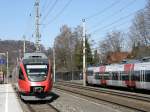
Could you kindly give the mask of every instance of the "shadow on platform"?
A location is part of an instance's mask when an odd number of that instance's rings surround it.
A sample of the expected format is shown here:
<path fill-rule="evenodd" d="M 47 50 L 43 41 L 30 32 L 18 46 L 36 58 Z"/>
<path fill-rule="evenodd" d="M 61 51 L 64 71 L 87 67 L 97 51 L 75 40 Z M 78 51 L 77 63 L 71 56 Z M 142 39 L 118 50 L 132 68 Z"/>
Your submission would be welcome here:
<path fill-rule="evenodd" d="M 59 95 L 53 92 L 52 92 L 48 95 L 52 98 L 49 100 L 33 100 L 29 101 L 21 100 L 25 103 L 34 104 L 42 104 L 51 103 L 60 97 L 59 96 Z"/>

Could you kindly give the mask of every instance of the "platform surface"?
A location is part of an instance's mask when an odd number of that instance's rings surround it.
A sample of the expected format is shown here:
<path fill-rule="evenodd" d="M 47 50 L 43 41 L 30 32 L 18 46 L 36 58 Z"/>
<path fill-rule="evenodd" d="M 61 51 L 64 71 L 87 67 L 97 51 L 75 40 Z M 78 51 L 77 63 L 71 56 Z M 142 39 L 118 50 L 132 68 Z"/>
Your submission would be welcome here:
<path fill-rule="evenodd" d="M 16 96 L 16 94 L 11 85 L 12 84 L 0 84 L 0 112 L 23 112 L 21 107 Z"/>

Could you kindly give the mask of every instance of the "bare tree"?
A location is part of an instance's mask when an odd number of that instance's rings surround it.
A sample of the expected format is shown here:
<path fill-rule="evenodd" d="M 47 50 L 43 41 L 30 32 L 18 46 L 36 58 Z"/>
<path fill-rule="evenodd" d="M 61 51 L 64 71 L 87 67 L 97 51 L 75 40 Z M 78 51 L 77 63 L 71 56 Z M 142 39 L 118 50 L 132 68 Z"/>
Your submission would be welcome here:
<path fill-rule="evenodd" d="M 140 42 L 140 45 L 144 45 L 147 46 L 149 41 L 149 38 L 147 26 L 148 21 L 145 20 L 145 14 L 143 10 L 139 12 L 136 14 L 136 15 L 132 25 L 130 28 L 130 32 L 129 35 L 132 42 L 133 43 L 136 45 L 138 45 Z"/>
<path fill-rule="evenodd" d="M 150 46 L 150 0 L 147 0 L 147 4 L 144 9 L 143 9 L 138 12 L 137 13 L 134 18 L 132 24 L 130 28 L 129 36 L 131 40 L 132 44 L 137 45 L 135 46 L 139 45 L 146 46 Z"/>
<path fill-rule="evenodd" d="M 121 32 L 117 31 L 113 31 L 113 32 L 107 34 L 105 39 L 104 40 L 100 42 L 100 47 L 101 53 L 106 54 L 104 53 L 113 52 L 120 52 L 122 50 L 124 39 L 124 34 Z"/>
<path fill-rule="evenodd" d="M 135 58 L 140 58 L 145 56 L 149 56 L 150 54 L 150 0 L 147 0 L 147 4 L 144 9 L 143 9 L 138 12 L 137 13 L 134 18 L 132 24 L 130 28 L 129 37 L 131 41 L 130 44 L 131 42 L 132 48 L 132 57 Z"/>
<path fill-rule="evenodd" d="M 77 39 L 76 34 L 75 36 L 73 32 L 72 34 L 71 28 L 70 28 L 66 25 L 65 25 L 60 29 L 60 33 L 56 38 L 55 47 L 56 55 L 57 61 L 56 59 L 56 64 L 57 68 L 58 68 L 62 71 L 71 71 L 75 68 L 74 55 L 75 46 L 77 41 Z"/>
<path fill-rule="evenodd" d="M 110 53 L 119 52 L 121 52 L 123 50 L 124 46 L 124 33 L 123 33 L 119 31 L 114 31 L 112 32 L 107 34 L 105 39 L 104 40 L 100 42 L 99 49 L 100 54 L 101 58 L 104 63 L 107 62 L 107 59 L 106 59 L 109 54 L 110 56 Z"/>

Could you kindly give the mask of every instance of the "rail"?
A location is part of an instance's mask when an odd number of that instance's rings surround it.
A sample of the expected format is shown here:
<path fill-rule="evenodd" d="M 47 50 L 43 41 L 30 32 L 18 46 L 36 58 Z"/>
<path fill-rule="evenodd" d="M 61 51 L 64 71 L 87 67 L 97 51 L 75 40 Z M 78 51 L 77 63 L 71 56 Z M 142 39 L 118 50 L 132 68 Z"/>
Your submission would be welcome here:
<path fill-rule="evenodd" d="M 150 96 L 148 95 L 144 95 L 146 96 L 139 94 L 133 93 L 121 91 L 116 91 L 105 89 L 101 89 L 90 87 L 85 87 L 79 84 L 72 84 L 68 82 L 58 82 L 54 84 L 54 88 L 70 92 L 72 93 L 81 95 L 92 98 L 93 99 L 101 100 L 107 102 L 114 104 L 132 109 L 139 111 L 145 112 L 149 112 L 150 110 Z"/>

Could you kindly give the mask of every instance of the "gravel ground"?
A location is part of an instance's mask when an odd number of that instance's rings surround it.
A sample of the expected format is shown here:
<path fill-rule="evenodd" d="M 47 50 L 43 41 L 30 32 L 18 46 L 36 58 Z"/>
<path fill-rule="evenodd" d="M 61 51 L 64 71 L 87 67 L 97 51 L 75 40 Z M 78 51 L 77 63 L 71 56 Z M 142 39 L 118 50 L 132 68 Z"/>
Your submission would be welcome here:
<path fill-rule="evenodd" d="M 62 91 L 55 89 L 53 89 L 53 92 L 57 94 L 59 97 L 52 102 L 51 101 L 51 105 L 52 105 L 59 110 L 61 111 L 59 112 L 135 112 L 135 111 L 120 107 L 115 105 L 115 106 L 111 104 L 107 104 L 105 101 L 105 104 L 102 100 L 102 102 L 98 101 L 97 103 L 97 101 L 93 101 L 77 95 L 71 95 L 70 93 Z"/>

